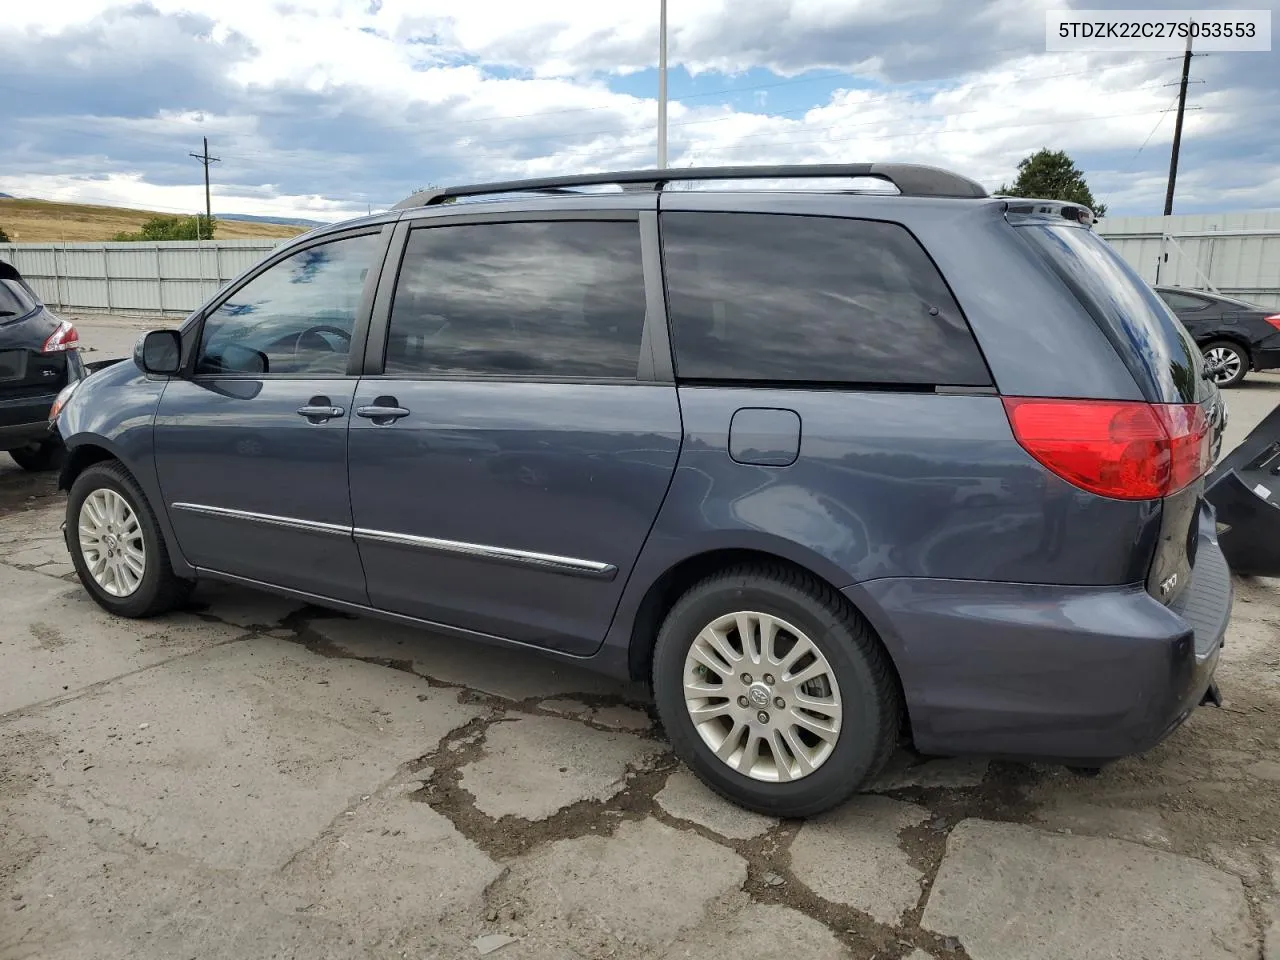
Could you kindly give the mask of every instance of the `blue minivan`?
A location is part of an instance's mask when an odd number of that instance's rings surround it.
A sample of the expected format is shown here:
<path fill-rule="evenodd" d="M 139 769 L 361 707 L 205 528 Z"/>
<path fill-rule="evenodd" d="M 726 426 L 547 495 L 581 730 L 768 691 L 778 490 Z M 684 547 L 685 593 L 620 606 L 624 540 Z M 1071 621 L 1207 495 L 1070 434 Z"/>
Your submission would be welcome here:
<path fill-rule="evenodd" d="M 222 580 L 487 643 L 515 645 L 651 684 L 658 714 L 677 754 L 711 787 L 752 810 L 806 816 L 836 805 L 869 779 L 905 737 L 921 752 L 1054 759 L 1082 768 L 1153 747 L 1208 699 L 1230 609 L 1231 585 L 1203 484 L 1220 442 L 1221 404 L 1194 345 L 1165 305 L 1091 229 L 1091 212 L 1075 204 L 991 197 L 973 180 L 928 166 L 863 164 L 638 171 L 459 187 L 415 195 L 389 212 L 320 229 L 281 246 L 174 329 L 147 333 L 132 359 L 93 374 L 60 397 L 55 421 L 65 444 L 66 541 L 84 588 L 111 613 L 144 618 L 177 607 L 200 579 Z"/>

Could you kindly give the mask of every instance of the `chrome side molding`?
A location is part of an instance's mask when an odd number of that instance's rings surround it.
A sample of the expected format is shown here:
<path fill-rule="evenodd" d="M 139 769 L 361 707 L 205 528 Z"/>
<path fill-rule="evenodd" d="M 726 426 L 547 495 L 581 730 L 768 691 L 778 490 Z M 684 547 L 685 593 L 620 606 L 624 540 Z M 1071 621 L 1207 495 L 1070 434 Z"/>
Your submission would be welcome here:
<path fill-rule="evenodd" d="M 343 525 L 186 502 L 175 502 L 170 505 L 172 510 L 217 518 L 242 521 L 312 533 L 350 537 L 359 542 L 376 543 L 545 570 L 562 574 L 611 581 L 618 573 L 615 564 L 497 546 L 464 542 Z"/>

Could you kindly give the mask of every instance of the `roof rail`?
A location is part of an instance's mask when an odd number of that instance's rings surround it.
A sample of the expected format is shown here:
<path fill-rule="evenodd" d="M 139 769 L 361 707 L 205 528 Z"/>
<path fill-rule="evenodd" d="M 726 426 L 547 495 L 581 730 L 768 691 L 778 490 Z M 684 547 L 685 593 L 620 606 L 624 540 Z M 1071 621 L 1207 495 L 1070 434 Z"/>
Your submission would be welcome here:
<path fill-rule="evenodd" d="M 670 183 L 711 180 L 830 178 L 873 178 L 885 181 L 896 187 L 901 195 L 919 197 L 982 198 L 989 195 L 980 184 L 961 175 L 932 166 L 900 163 L 722 166 L 636 170 L 474 184 L 421 191 L 396 204 L 393 210 L 436 205 L 454 198 L 520 192 L 565 193 L 582 186 L 616 185 L 658 193 Z"/>

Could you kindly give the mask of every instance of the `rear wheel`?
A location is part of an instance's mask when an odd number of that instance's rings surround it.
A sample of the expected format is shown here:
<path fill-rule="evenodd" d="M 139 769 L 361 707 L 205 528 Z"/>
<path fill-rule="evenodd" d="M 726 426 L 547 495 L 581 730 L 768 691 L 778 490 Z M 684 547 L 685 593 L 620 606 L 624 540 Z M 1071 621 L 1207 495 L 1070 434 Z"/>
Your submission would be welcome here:
<path fill-rule="evenodd" d="M 868 625 L 837 592 L 808 575 L 781 566 L 751 565 L 724 571 L 694 586 L 673 606 L 660 631 L 654 655 L 653 680 L 657 709 L 677 755 L 711 788 L 744 807 L 775 816 L 810 816 L 841 803 L 879 771 L 898 742 L 902 703 L 889 659 Z"/>
<path fill-rule="evenodd" d="M 113 460 L 94 464 L 82 472 L 72 485 L 67 502 L 65 539 L 80 581 L 95 601 L 110 613 L 139 619 L 164 613 L 185 601 L 193 584 L 174 575 L 156 517 L 140 487 L 124 467 Z"/>
<path fill-rule="evenodd" d="M 27 471 L 34 472 L 48 471 L 60 466 L 64 458 L 64 446 L 57 440 L 48 440 L 8 451 L 10 456 L 18 466 Z"/>
<path fill-rule="evenodd" d="M 1206 344 L 1202 349 L 1207 369 L 1215 383 L 1220 387 L 1231 387 L 1241 382 L 1249 372 L 1250 362 L 1247 351 L 1237 343 L 1227 340 L 1218 340 Z"/>

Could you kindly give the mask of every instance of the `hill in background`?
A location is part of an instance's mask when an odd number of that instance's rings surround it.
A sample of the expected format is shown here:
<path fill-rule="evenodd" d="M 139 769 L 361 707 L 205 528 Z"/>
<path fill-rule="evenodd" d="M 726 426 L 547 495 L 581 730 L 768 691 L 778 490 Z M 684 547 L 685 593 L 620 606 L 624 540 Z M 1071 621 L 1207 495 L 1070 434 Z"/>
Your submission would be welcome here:
<path fill-rule="evenodd" d="M 166 215 L 157 212 L 105 206 L 10 198 L 0 198 L 0 226 L 14 243 L 106 241 L 110 241 L 118 232 L 137 232 L 145 221 L 157 215 Z M 298 223 L 236 219 L 218 221 L 215 231 L 216 239 L 251 239 L 291 237 L 303 232 L 310 227 Z"/>

